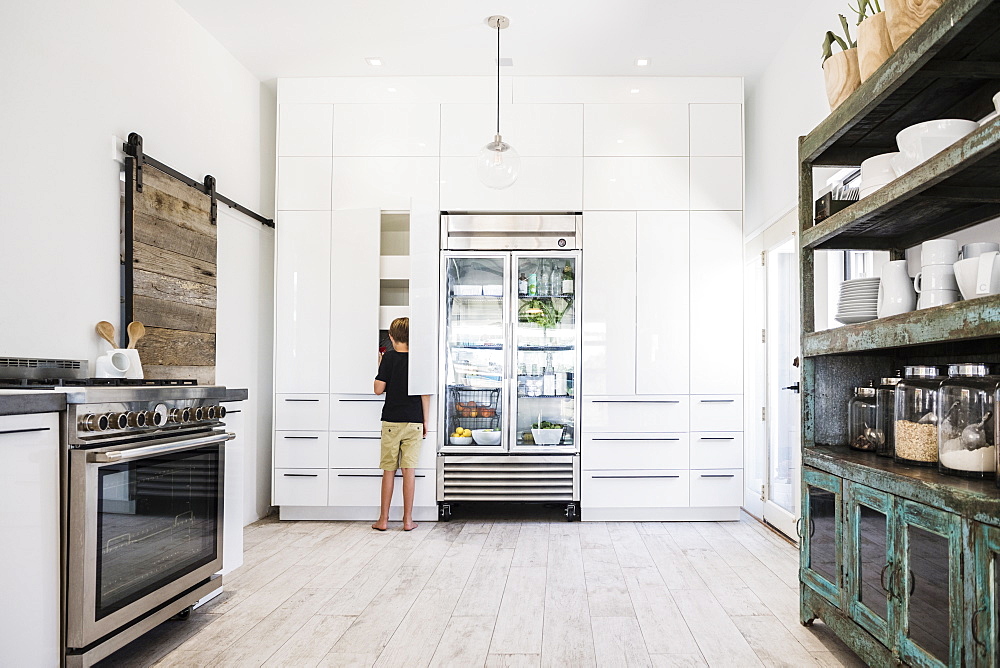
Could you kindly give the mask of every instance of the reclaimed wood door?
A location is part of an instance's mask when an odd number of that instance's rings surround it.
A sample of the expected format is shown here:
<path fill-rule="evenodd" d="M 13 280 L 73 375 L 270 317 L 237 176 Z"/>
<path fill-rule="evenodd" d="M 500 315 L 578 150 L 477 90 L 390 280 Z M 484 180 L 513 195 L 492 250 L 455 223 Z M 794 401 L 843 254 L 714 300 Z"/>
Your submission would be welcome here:
<path fill-rule="evenodd" d="M 890 583 L 898 564 L 894 561 L 895 549 L 895 535 L 893 524 L 894 496 L 854 482 L 845 482 L 846 521 L 845 552 L 848 612 L 851 618 L 885 645 L 891 647 L 894 641 L 895 599 Z"/>
<path fill-rule="evenodd" d="M 802 499 L 802 516 L 799 521 L 800 549 L 800 580 L 839 608 L 843 609 L 843 584 L 844 580 L 843 557 L 842 486 L 841 478 L 812 469 L 804 469 L 803 474 Z"/>
<path fill-rule="evenodd" d="M 974 598 L 968 609 L 971 614 L 969 630 L 971 636 L 969 665 L 997 668 L 1000 664 L 1000 528 L 982 523 L 969 521 L 974 556 L 974 563 L 969 565 L 972 569 L 967 578 L 973 586 Z"/>

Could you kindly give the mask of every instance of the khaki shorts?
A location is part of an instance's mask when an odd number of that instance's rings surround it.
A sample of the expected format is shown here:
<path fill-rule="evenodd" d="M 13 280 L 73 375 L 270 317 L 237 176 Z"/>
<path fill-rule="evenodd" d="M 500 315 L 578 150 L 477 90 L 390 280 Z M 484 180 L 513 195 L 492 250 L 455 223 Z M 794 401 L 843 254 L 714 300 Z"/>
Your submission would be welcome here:
<path fill-rule="evenodd" d="M 416 468 L 418 462 L 423 436 L 423 423 L 383 422 L 381 430 L 381 446 L 380 469 L 387 471 L 394 471 L 400 468 Z"/>

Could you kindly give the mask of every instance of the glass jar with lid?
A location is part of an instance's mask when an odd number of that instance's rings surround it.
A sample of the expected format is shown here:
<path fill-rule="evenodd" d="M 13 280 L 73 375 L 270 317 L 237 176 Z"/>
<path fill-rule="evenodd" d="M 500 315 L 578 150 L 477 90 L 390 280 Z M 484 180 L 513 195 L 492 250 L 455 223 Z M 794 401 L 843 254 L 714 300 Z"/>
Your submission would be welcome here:
<path fill-rule="evenodd" d="M 897 462 L 922 466 L 933 466 L 937 464 L 938 457 L 937 436 L 937 410 L 939 388 L 943 377 L 939 368 L 935 366 L 916 365 L 904 367 L 904 377 L 896 385 L 893 431 L 894 457 Z"/>
<path fill-rule="evenodd" d="M 996 442 L 994 430 L 995 397 L 1000 379 L 990 375 L 988 365 L 979 363 L 949 364 L 947 379 L 942 382 L 939 393 L 937 413 L 939 454 L 939 469 L 942 473 L 982 479 L 994 477 L 997 469 Z"/>
<path fill-rule="evenodd" d="M 877 443 L 876 453 L 881 456 L 891 457 L 894 453 L 893 434 L 894 413 L 895 409 L 895 392 L 896 384 L 901 381 L 901 377 L 888 377 L 880 379 L 880 383 L 876 389 L 876 422 L 875 426 Z"/>
<path fill-rule="evenodd" d="M 854 396 L 848 403 L 848 429 L 849 445 L 851 449 L 866 451 L 876 451 L 878 440 L 876 428 L 876 389 L 872 387 L 856 387 L 854 391 Z"/>

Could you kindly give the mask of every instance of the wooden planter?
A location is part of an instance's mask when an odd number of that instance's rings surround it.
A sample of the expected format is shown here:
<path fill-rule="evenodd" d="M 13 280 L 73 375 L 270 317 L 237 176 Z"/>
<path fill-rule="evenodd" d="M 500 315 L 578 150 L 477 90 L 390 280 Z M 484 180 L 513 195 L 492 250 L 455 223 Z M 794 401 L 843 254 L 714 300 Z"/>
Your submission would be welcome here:
<path fill-rule="evenodd" d="M 834 110 L 858 88 L 861 82 L 859 73 L 858 52 L 857 48 L 852 48 L 845 51 L 835 53 L 823 63 L 826 90 L 831 109 Z"/>
<path fill-rule="evenodd" d="M 886 21 L 890 39 L 893 48 L 898 50 L 904 41 L 929 18 L 932 13 L 942 4 L 942 0 L 886 0 Z"/>
<path fill-rule="evenodd" d="M 858 38 L 857 43 L 860 80 L 864 81 L 874 73 L 892 54 L 894 50 L 887 27 L 886 12 L 879 12 L 860 23 L 858 27 Z"/>

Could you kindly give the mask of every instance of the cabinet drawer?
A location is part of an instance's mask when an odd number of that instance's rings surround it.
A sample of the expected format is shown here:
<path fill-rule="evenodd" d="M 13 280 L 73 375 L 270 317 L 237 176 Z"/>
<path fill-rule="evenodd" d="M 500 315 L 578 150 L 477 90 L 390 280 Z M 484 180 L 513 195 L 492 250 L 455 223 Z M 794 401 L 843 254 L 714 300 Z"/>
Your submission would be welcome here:
<path fill-rule="evenodd" d="M 690 471 L 691 479 L 690 506 L 697 507 L 741 506 L 743 502 L 743 469 L 713 469 L 711 470 L 694 470 Z"/>
<path fill-rule="evenodd" d="M 688 397 L 679 395 L 654 398 L 598 397 L 586 398 L 583 405 L 582 426 L 585 431 L 600 432 L 686 432 L 688 428 Z"/>
<path fill-rule="evenodd" d="M 692 432 L 690 436 L 690 467 L 694 469 L 737 468 L 743 468 L 743 432 Z"/>
<path fill-rule="evenodd" d="M 274 450 L 273 455 L 275 468 L 291 469 L 298 468 L 328 468 L 329 434 L 324 431 L 319 432 L 305 431 L 280 431 L 275 433 Z"/>
<path fill-rule="evenodd" d="M 329 506 L 366 506 L 379 507 L 380 501 L 382 470 L 376 468 L 367 468 L 365 469 L 331 469 L 328 503 Z M 435 469 L 417 469 L 414 502 L 415 506 L 436 506 Z M 402 505 L 402 474 L 397 472 L 393 492 L 392 505 Z"/>
<path fill-rule="evenodd" d="M 316 431 L 328 431 L 329 394 L 277 394 L 275 401 L 275 429 L 280 431 L 293 430 Z"/>
<path fill-rule="evenodd" d="M 381 439 L 380 432 L 363 431 L 361 432 L 330 432 L 329 449 L 329 467 L 334 468 L 367 468 L 378 467 L 380 460 L 380 445 Z M 435 468 L 435 434 L 430 431 L 422 443 L 417 468 Z"/>
<path fill-rule="evenodd" d="M 329 473 L 328 469 L 275 469 L 274 480 L 273 503 L 279 506 L 325 506 L 327 501 L 327 490 Z"/>
<path fill-rule="evenodd" d="M 381 427 L 381 412 L 384 405 L 384 396 L 351 394 L 331 394 L 330 399 L 330 414 L 329 431 L 379 431 Z"/>
<path fill-rule="evenodd" d="M 689 503 L 689 473 L 685 470 L 666 470 L 633 469 L 627 470 L 586 471 L 582 477 L 581 502 L 584 507 L 614 508 L 673 507 L 687 507 Z"/>
<path fill-rule="evenodd" d="M 696 395 L 691 397 L 690 419 L 691 431 L 743 431 L 743 395 Z"/>
<path fill-rule="evenodd" d="M 609 433 L 588 435 L 584 440 L 581 460 L 584 470 L 627 469 L 687 469 L 689 465 L 688 435 L 684 433 Z"/>

